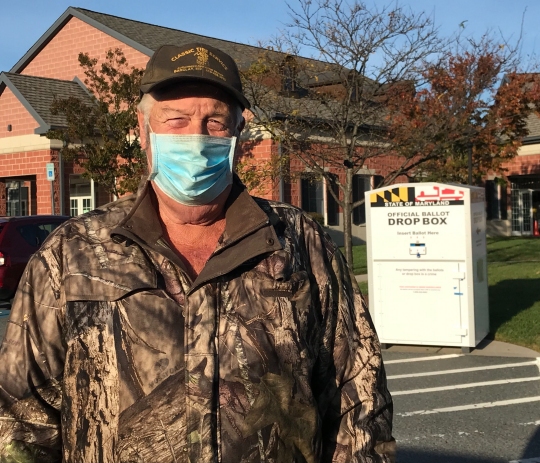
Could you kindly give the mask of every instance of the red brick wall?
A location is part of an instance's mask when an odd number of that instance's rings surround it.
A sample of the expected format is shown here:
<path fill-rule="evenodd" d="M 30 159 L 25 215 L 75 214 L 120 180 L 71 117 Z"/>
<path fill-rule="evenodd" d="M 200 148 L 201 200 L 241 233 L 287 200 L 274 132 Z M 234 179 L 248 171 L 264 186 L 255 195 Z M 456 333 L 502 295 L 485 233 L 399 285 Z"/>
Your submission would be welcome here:
<path fill-rule="evenodd" d="M 0 174 L 2 178 L 1 183 L 7 178 L 15 180 L 18 178 L 26 178 L 30 176 L 35 176 L 36 180 L 36 205 L 32 205 L 32 211 L 36 211 L 39 214 L 51 214 L 50 182 L 46 179 L 46 163 L 55 161 L 53 154 L 50 150 L 40 150 L 28 152 L 0 154 L 0 165 L 2 166 Z M 0 211 L 5 211 L 5 195 L 1 200 Z M 57 202 L 56 209 L 56 214 L 59 211 Z M 54 187 L 58 190 L 58 185 Z M 53 183 L 57 184 L 58 180 Z M 3 190 L 5 192 L 5 184 Z"/>
<path fill-rule="evenodd" d="M 84 81 L 84 75 L 78 61 L 78 53 L 87 52 L 91 56 L 102 60 L 109 49 L 118 47 L 122 49 L 130 66 L 145 67 L 149 57 L 99 30 L 76 18 L 71 18 L 69 22 L 64 26 L 40 52 L 21 72 L 22 74 L 70 80 L 77 76 Z"/>
<path fill-rule="evenodd" d="M 540 174 L 540 153 L 536 155 L 517 156 L 503 165 L 507 170 L 506 175 L 517 175 L 536 174 Z"/>
<path fill-rule="evenodd" d="M 34 129 L 40 126 L 27 110 L 11 91 L 10 89 L 6 87 L 0 97 L 0 138 L 3 138 L 30 134 L 34 134 Z M 12 132 L 8 131 L 7 127 L 10 123 L 12 127 Z"/>
<path fill-rule="evenodd" d="M 269 162 L 273 155 L 278 155 L 278 146 L 272 139 L 264 139 L 262 140 L 248 140 L 242 144 L 242 149 L 241 162 L 247 162 L 255 169 L 259 168 L 264 169 L 264 163 Z M 279 200 L 279 183 L 274 181 L 273 185 L 270 181 L 269 184 L 251 191 L 252 194 L 261 197 L 271 200 Z"/>
<path fill-rule="evenodd" d="M 266 139 L 262 140 L 255 140 L 244 142 L 243 147 L 243 161 L 247 160 L 255 169 L 263 169 L 263 163 L 270 161 L 271 157 L 278 154 L 278 144 L 272 140 Z M 396 156 L 389 155 L 375 159 L 368 159 L 364 168 L 373 170 L 375 174 L 384 176 L 400 166 L 400 159 Z M 299 179 L 293 179 L 289 184 L 284 185 L 284 201 L 296 206 L 300 207 L 301 203 L 301 183 Z M 277 180 L 274 184 L 264 188 L 260 188 L 251 192 L 252 194 L 273 200 L 279 200 L 279 183 Z M 290 170 L 293 175 L 301 172 L 305 172 L 306 168 L 303 162 L 293 156 L 290 161 Z M 341 169 L 330 169 L 329 171 L 339 176 L 340 182 L 345 184 L 345 168 Z M 396 180 L 396 183 L 407 183 L 408 181 L 406 177 L 401 177 Z M 340 195 L 342 199 L 341 190 Z"/>
<path fill-rule="evenodd" d="M 25 68 L 20 72 L 23 74 L 68 80 L 72 80 L 76 75 L 84 81 L 84 75 L 78 61 L 78 53 L 87 52 L 92 57 L 98 57 L 101 61 L 109 49 L 118 47 L 122 48 L 130 66 L 144 67 L 149 57 L 76 18 L 72 18 Z M 51 213 L 50 184 L 45 175 L 45 163 L 54 162 L 58 173 L 57 151 L 43 150 L 42 151 L 22 152 L 10 154 L 0 154 L 0 178 L 18 178 L 35 175 L 37 195 L 36 199 L 37 213 L 42 214 Z M 33 134 L 38 124 L 7 87 L 0 98 L 0 138 L 22 135 Z M 64 181 L 65 189 L 63 213 L 69 213 L 69 172 L 79 172 L 81 168 L 65 166 Z M 53 184 L 55 191 L 55 212 L 59 213 L 59 183 L 58 178 Z M 5 198 L 0 198 L 0 213 L 5 211 Z M 101 203 L 110 201 L 109 197 L 102 193 L 99 198 Z M 12 124 L 12 132 L 7 131 L 7 124 Z M 5 192 L 5 187 L 1 190 Z"/>

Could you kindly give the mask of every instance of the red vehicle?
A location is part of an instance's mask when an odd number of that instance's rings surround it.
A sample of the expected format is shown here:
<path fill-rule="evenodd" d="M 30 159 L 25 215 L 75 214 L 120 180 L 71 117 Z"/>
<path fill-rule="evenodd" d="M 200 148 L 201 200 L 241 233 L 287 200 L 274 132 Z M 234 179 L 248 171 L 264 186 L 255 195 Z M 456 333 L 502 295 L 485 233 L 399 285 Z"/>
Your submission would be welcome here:
<path fill-rule="evenodd" d="M 0 217 L 0 300 L 13 298 L 24 270 L 32 254 L 36 252 L 49 234 L 61 224 L 70 218 L 69 216 L 39 215 L 32 216 L 8 217 Z"/>

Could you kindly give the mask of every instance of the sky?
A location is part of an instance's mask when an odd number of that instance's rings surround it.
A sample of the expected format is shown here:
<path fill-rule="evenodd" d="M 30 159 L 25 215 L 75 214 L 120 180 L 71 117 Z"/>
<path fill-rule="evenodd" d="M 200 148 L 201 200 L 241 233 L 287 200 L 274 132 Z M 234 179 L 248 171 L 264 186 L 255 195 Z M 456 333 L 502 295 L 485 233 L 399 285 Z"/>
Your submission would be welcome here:
<path fill-rule="evenodd" d="M 241 43 L 254 44 L 267 40 L 276 35 L 289 21 L 287 2 L 283 0 L 157 0 L 153 1 L 129 0 L 17 0 L 4 3 L 0 17 L 0 71 L 9 71 L 19 60 L 63 13 L 70 6 L 80 7 L 99 12 Z M 432 17 L 443 33 L 449 35 L 463 24 L 467 33 L 479 36 L 488 29 L 497 33 L 501 32 L 506 37 L 517 41 L 523 21 L 523 38 L 522 53 L 525 58 L 535 53 L 540 55 L 540 31 L 536 24 L 540 14 L 540 2 L 536 0 L 439 0 L 399 0 L 400 6 L 408 6 L 415 12 L 424 12 Z M 389 3 L 385 0 L 367 0 L 381 6 Z M 292 7 L 296 0 L 289 0 Z"/>

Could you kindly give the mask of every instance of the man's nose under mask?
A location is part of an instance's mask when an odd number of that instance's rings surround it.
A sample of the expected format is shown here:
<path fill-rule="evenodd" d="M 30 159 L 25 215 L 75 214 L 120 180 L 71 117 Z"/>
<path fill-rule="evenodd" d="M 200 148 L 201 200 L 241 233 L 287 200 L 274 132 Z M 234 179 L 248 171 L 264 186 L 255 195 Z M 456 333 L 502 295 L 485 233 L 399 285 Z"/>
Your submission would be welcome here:
<path fill-rule="evenodd" d="M 204 205 L 209 203 L 222 193 L 233 181 L 232 173 L 235 149 L 237 137 L 216 137 L 205 135 L 191 135 L 157 134 L 150 132 L 150 139 L 152 154 L 152 168 L 149 178 L 168 196 L 179 203 L 190 206 Z"/>

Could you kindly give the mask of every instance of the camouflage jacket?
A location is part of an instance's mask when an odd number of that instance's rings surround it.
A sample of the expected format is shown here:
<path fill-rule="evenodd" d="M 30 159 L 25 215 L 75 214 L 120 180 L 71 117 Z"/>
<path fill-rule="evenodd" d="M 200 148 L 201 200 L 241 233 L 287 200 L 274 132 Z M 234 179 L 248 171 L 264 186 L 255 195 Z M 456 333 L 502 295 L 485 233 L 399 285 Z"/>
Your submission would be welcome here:
<path fill-rule="evenodd" d="M 0 461 L 95 463 L 228 462 L 240 463 L 393 462 L 394 442 L 391 436 L 392 402 L 387 387 L 377 339 L 365 305 L 340 252 L 318 225 L 295 207 L 253 198 L 236 184 L 226 208 L 226 228 L 215 251 L 195 281 L 189 280 L 181 261 L 162 238 L 151 188 L 68 221 L 52 234 L 28 265 L 12 307 L 12 312 L 0 355 Z"/>

